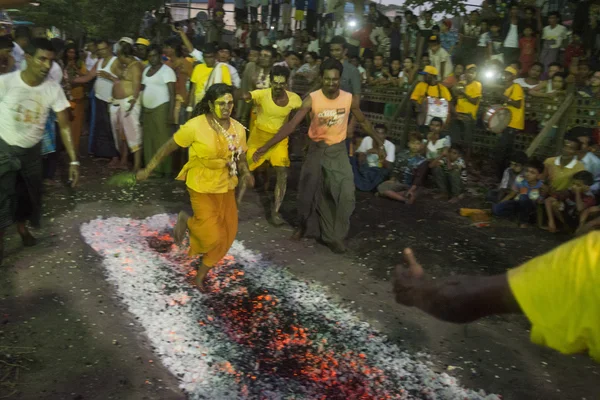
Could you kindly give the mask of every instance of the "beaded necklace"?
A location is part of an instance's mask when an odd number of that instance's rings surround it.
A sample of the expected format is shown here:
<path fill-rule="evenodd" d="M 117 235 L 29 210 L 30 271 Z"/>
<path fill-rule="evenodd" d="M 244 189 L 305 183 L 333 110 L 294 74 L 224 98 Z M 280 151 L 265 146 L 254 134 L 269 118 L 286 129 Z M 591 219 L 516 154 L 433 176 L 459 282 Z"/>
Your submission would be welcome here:
<path fill-rule="evenodd" d="M 227 140 L 228 149 L 231 153 L 231 159 L 228 164 L 229 172 L 230 176 L 232 177 L 237 175 L 237 163 L 242 153 L 242 148 L 238 145 L 239 143 L 237 129 L 238 125 L 240 126 L 242 125 L 233 120 L 230 120 L 230 123 L 234 128 L 235 133 L 231 133 L 227 130 L 215 119 L 211 116 L 207 116 L 207 119 L 212 128 L 219 134 L 219 133 Z M 243 125 L 242 128 L 247 130 Z"/>

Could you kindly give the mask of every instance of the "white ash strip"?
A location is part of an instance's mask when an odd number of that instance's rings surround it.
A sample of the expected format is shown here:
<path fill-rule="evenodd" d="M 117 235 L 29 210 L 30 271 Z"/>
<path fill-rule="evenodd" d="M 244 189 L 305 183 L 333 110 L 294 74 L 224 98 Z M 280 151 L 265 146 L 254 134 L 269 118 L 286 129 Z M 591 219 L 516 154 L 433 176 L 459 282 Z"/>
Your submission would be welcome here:
<path fill-rule="evenodd" d="M 218 324 L 200 326 L 198 320 L 207 320 L 210 312 L 203 304 L 204 295 L 190 286 L 184 278 L 189 269 L 184 251 L 175 247 L 171 253 L 164 255 L 159 254 L 148 246 L 146 237 L 154 232 L 160 232 L 173 227 L 174 217 L 161 213 L 141 221 L 124 218 L 97 219 L 81 226 L 81 232 L 86 242 L 102 256 L 108 280 L 114 284 L 121 299 L 144 328 L 156 354 L 160 357 L 162 362 L 181 382 L 180 387 L 193 399 L 229 399 L 248 398 L 246 389 L 239 387 L 233 378 L 217 367 L 235 359 L 254 357 L 249 350 L 231 340 L 219 329 Z M 397 398 L 500 400 L 498 396 L 463 388 L 456 379 L 444 373 L 436 373 L 419 359 L 423 355 L 412 355 L 404 352 L 370 327 L 368 323 L 360 321 L 353 312 L 344 309 L 328 300 L 323 288 L 299 281 L 286 272 L 267 263 L 257 254 L 245 248 L 242 243 L 236 241 L 229 252 L 244 268 L 245 276 L 257 285 L 285 295 L 279 298 L 303 315 L 313 318 L 321 315 L 323 320 L 336 321 L 341 325 L 344 335 L 338 339 L 365 353 L 369 361 L 385 372 L 387 379 L 401 381 L 406 391 L 397 394 Z M 263 381 L 260 377 L 255 384 L 264 386 L 261 398 L 272 399 L 290 398 L 290 386 L 272 376 Z M 293 398 L 313 398 L 303 396 Z"/>

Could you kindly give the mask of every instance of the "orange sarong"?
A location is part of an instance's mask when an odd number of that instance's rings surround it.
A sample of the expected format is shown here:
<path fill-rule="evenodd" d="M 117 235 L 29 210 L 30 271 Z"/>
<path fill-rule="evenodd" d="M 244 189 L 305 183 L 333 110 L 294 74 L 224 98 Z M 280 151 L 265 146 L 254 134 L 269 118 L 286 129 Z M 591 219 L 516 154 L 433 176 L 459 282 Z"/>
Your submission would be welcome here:
<path fill-rule="evenodd" d="M 226 193 L 200 193 L 188 188 L 192 207 L 194 215 L 188 219 L 188 225 L 190 240 L 190 256 L 204 254 L 202 263 L 207 266 L 215 266 L 227 253 L 236 237 L 238 226 L 238 214 L 235 196 L 235 190 L 231 190 Z"/>

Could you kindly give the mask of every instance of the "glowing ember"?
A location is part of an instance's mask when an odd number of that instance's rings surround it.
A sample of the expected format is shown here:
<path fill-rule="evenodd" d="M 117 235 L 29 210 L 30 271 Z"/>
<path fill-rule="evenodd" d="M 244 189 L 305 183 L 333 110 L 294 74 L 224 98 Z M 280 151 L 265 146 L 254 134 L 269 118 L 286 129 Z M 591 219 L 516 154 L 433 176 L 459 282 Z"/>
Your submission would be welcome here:
<path fill-rule="evenodd" d="M 181 381 L 181 387 L 193 398 L 244 399 L 481 399 L 492 400 L 500 397 L 464 389 L 448 374 L 436 374 L 423 362 L 400 350 L 384 336 L 356 318 L 352 313 L 329 302 L 323 290 L 294 279 L 289 273 L 270 266 L 236 241 L 226 260 L 209 274 L 206 293 L 200 293 L 188 283 L 197 261 L 187 258 L 186 249 L 175 246 L 169 233 L 175 221 L 173 217 L 158 215 L 142 221 L 118 218 L 95 220 L 82 226 L 82 233 L 86 241 L 103 257 L 109 280 L 114 283 L 122 299 L 144 327 L 156 353 L 161 357 L 162 361 Z"/>

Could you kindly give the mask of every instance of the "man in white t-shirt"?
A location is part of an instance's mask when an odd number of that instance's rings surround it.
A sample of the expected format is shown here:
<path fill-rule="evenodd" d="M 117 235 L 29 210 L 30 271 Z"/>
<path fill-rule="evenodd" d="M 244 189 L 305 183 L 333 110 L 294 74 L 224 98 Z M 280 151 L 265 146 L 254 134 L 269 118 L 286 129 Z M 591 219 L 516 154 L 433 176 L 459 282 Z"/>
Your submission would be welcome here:
<path fill-rule="evenodd" d="M 372 191 L 379 185 L 387 180 L 395 162 L 395 144 L 386 139 L 387 131 L 386 125 L 379 124 L 373 127 L 384 141 L 383 146 L 379 147 L 374 146 L 372 138 L 368 136 L 364 138 L 356 151 L 356 160 L 353 164 L 354 180 L 357 189 L 363 191 Z"/>
<path fill-rule="evenodd" d="M 41 155 L 41 143 L 48 114 L 52 110 L 56 113 L 63 142 L 71 161 L 69 175 L 72 186 L 76 186 L 79 176 L 79 165 L 71 139 L 70 122 L 67 110 L 70 106 L 61 87 L 55 82 L 47 78 L 55 55 L 52 45 L 47 39 L 33 39 L 26 47 L 27 68 L 23 71 L 17 71 L 0 76 L 0 185 L 3 189 L 0 193 L 0 260 L 3 252 L 3 239 L 6 228 L 16 221 L 18 232 L 25 246 L 34 246 L 36 241 L 27 228 L 26 221 L 30 222 L 32 226 L 39 226 L 41 213 L 42 175 Z"/>
<path fill-rule="evenodd" d="M 451 58 L 448 52 L 443 48 L 441 46 L 439 37 L 435 36 L 431 36 L 429 39 L 429 52 L 430 64 L 437 69 L 438 73 L 437 77 L 440 82 L 454 72 L 454 70 Z"/>
<path fill-rule="evenodd" d="M 567 36 L 567 28 L 559 23 L 560 14 L 557 12 L 550 12 L 548 16 L 548 26 L 543 27 L 542 38 L 543 43 L 539 58 L 539 61 L 543 63 L 546 69 L 548 68 L 551 63 L 557 62 L 562 44 Z"/>

